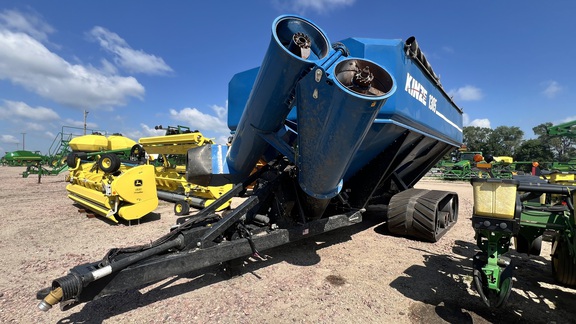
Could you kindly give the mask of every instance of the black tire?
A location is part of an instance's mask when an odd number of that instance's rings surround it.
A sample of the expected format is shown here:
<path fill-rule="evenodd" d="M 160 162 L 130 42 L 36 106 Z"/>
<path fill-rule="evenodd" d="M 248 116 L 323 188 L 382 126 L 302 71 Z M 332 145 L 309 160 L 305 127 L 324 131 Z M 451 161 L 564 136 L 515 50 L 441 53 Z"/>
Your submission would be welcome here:
<path fill-rule="evenodd" d="M 570 286 L 576 286 L 576 264 L 575 262 L 576 256 L 570 256 L 567 243 L 564 238 L 555 238 L 552 245 L 553 247 L 557 243 L 556 249 L 553 251 L 551 263 L 552 267 L 552 272 L 555 280 L 559 283 L 563 285 Z"/>
<path fill-rule="evenodd" d="M 76 167 L 76 160 L 77 156 L 76 153 L 71 153 L 67 155 L 66 162 L 68 166 L 68 167 L 72 168 Z"/>
<path fill-rule="evenodd" d="M 183 200 L 179 200 L 181 201 L 177 201 L 174 206 L 174 211 L 175 215 L 179 216 L 188 215 L 190 210 L 190 207 L 187 201 Z"/>
<path fill-rule="evenodd" d="M 483 265 L 479 263 L 474 262 L 473 269 L 473 283 L 476 290 L 485 304 L 489 307 L 496 307 L 496 308 L 504 306 L 507 302 L 511 293 L 513 283 L 512 276 L 512 271 L 513 267 L 509 265 L 504 269 L 500 275 L 500 291 L 496 292 L 488 288 L 488 283 L 486 275 L 482 269 Z"/>
<path fill-rule="evenodd" d="M 530 243 L 528 241 L 524 236 L 518 235 L 520 236 L 515 237 L 515 248 L 518 253 L 525 253 L 529 255 L 534 255 L 538 256 L 541 252 L 543 236 L 541 235 L 536 238 Z"/>
<path fill-rule="evenodd" d="M 393 196 L 390 201 L 388 208 L 388 228 L 390 232 L 397 235 L 414 237 L 431 242 L 436 242 L 442 237 L 455 222 L 457 218 L 457 211 L 458 199 L 455 193 L 412 188 L 404 191 Z"/>
<path fill-rule="evenodd" d="M 115 154 L 109 153 L 105 154 L 104 153 L 98 161 L 98 167 L 103 171 L 106 173 L 112 173 L 116 172 L 120 168 L 121 164 L 120 158 Z"/>
<path fill-rule="evenodd" d="M 145 151 L 142 145 L 140 144 L 136 144 L 131 148 L 130 155 L 130 160 L 133 161 L 140 161 L 144 159 L 145 155 Z"/>

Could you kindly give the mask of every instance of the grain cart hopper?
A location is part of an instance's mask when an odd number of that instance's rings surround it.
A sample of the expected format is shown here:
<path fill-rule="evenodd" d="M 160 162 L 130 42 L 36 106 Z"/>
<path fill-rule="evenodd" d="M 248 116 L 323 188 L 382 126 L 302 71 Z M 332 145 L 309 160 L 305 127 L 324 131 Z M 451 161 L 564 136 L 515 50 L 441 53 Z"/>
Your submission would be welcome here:
<path fill-rule="evenodd" d="M 66 179 L 69 183 L 66 188 L 69 198 L 85 208 L 116 223 L 118 223 L 117 216 L 128 221 L 139 219 L 157 208 L 158 200 L 156 193 L 154 166 L 136 164 L 128 158 L 132 148 L 136 143 L 132 140 L 117 134 L 107 137 L 97 134 L 93 134 L 76 138 L 69 142 L 73 152 L 66 157 L 70 172 Z"/>
<path fill-rule="evenodd" d="M 160 162 L 159 166 L 155 164 L 156 185 L 158 197 L 163 200 L 174 202 L 174 213 L 179 216 L 189 214 L 190 206 L 200 209 L 207 207 L 225 193 L 232 189 L 232 183 L 215 186 L 204 186 L 194 183 L 188 182 L 186 178 L 186 156 L 189 149 L 214 144 L 212 140 L 205 137 L 197 130 L 192 131 L 182 126 L 173 127 L 169 126 L 165 136 L 144 137 L 139 139 L 139 143 L 133 149 L 133 155 L 140 159 L 147 154 L 159 156 L 155 159 Z M 224 209 L 231 205 L 229 201 L 220 206 L 217 211 Z M 162 130 L 161 126 L 156 128 Z"/>
<path fill-rule="evenodd" d="M 43 299 L 39 306 L 44 311 L 60 301 L 63 308 L 152 283 L 165 278 L 248 256 L 259 256 L 259 251 L 361 222 L 363 212 L 375 205 L 388 205 L 389 231 L 431 241 L 438 240 L 457 219 L 458 199 L 456 193 L 413 189 L 414 184 L 449 151 L 460 146 L 462 138 L 461 111 L 444 91 L 414 39 L 402 40 L 348 39 L 331 46 L 326 35 L 310 21 L 296 16 L 280 16 L 272 24 L 272 39 L 260 68 L 235 75 L 229 85 L 229 125 L 235 132 L 231 146 L 207 145 L 189 150 L 186 177 L 190 182 L 211 185 L 228 182 L 236 183 L 232 190 L 152 243 L 136 247 L 113 249 L 101 261 L 75 266 L 66 276 L 53 280 L 51 287 L 39 291 L 38 297 Z M 213 211 L 234 196 L 245 198 L 238 207 L 220 216 Z M 259 160 L 265 160 L 267 164 L 253 172 Z"/>

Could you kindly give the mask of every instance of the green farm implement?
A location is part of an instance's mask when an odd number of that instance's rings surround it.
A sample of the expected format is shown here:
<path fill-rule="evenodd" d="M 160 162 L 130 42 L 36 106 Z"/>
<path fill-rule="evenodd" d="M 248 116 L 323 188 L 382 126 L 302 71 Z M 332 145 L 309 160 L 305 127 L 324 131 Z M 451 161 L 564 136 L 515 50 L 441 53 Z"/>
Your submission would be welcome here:
<path fill-rule="evenodd" d="M 60 132 L 55 137 L 51 145 L 48 150 L 48 154 L 40 159 L 26 164 L 27 168 L 21 175 L 25 178 L 32 174 L 45 175 L 57 175 L 68 170 L 69 166 L 67 162 L 68 155 L 72 152 L 72 148 L 70 146 L 70 142 L 78 141 L 77 138 L 82 137 L 86 131 L 93 133 L 100 133 L 100 131 L 68 126 L 63 126 Z"/>
<path fill-rule="evenodd" d="M 478 247 L 482 250 L 473 258 L 473 279 L 474 285 L 485 304 L 491 307 L 502 307 L 506 302 L 512 289 L 513 263 L 507 253 L 514 237 L 516 252 L 531 255 L 540 255 L 543 235 L 552 233 L 551 267 L 554 278 L 558 283 L 569 286 L 576 286 L 576 218 L 574 210 L 574 191 L 576 187 L 550 182 L 534 176 L 515 176 L 514 179 L 480 178 L 471 179 L 474 192 L 474 206 L 472 222 Z"/>

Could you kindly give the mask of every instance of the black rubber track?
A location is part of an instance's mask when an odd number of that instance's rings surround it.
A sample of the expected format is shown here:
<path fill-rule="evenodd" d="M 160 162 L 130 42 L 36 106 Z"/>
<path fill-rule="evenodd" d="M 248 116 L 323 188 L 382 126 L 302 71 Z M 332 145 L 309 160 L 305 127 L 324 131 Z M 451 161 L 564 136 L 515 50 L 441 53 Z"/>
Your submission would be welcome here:
<path fill-rule="evenodd" d="M 413 188 L 404 191 L 393 196 L 388 207 L 388 228 L 391 233 L 403 236 L 409 236 L 432 242 L 438 241 L 449 229 L 457 221 L 458 201 L 457 193 L 451 192 Z M 447 203 L 455 204 L 453 209 L 454 215 L 450 214 L 447 215 L 442 211 Z M 442 221 L 437 217 L 442 217 L 448 220 Z"/>

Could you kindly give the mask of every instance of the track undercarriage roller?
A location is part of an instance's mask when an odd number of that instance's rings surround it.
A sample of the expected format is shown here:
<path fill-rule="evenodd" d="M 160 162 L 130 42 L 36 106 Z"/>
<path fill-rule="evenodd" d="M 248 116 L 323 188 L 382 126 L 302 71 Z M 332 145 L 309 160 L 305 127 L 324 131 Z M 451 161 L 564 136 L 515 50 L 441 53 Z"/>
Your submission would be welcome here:
<path fill-rule="evenodd" d="M 412 236 L 426 241 L 435 242 L 441 238 L 457 220 L 458 216 L 458 197 L 456 193 L 451 192 L 421 189 L 416 189 L 412 188 L 399 193 L 393 196 L 390 201 L 388 211 L 388 228 L 391 233 L 404 236 Z"/>

